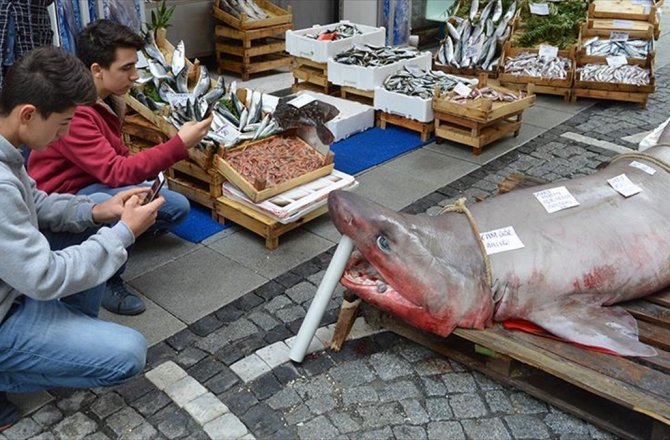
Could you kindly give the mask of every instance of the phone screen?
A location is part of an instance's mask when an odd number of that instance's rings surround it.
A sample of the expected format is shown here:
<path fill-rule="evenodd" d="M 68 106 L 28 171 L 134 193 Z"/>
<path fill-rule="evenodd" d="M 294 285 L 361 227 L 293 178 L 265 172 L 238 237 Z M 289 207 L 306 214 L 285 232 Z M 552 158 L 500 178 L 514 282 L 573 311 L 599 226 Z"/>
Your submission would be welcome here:
<path fill-rule="evenodd" d="M 144 201 L 143 199 L 142 205 L 149 203 L 154 200 L 157 195 L 164 184 L 166 179 L 163 172 L 160 172 L 157 177 L 154 181 L 149 191 L 146 195 Z"/>

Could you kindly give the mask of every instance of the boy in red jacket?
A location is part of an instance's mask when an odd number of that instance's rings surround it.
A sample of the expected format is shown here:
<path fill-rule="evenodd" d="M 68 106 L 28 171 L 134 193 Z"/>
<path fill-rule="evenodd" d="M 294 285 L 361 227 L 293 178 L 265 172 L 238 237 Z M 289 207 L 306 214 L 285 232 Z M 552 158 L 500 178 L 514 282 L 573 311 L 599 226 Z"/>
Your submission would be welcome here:
<path fill-rule="evenodd" d="M 187 149 L 196 146 L 207 133 L 212 121 L 211 117 L 199 123 L 186 123 L 172 139 L 131 157 L 121 138 L 122 119 L 126 109 L 121 98 L 139 77 L 135 65 L 137 61 L 137 51 L 144 47 L 144 40 L 128 27 L 106 20 L 99 20 L 86 27 L 77 38 L 77 55 L 91 71 L 98 94 L 98 102 L 89 106 L 78 106 L 68 135 L 51 144 L 47 150 L 31 153 L 28 163 L 29 174 L 36 180 L 38 188 L 49 193 L 68 193 L 86 195 L 101 193 L 112 195 L 139 185 L 147 185 L 146 181 L 177 162 L 188 157 Z M 145 309 L 143 301 L 127 289 L 120 277 L 122 270 L 107 283 L 108 288 L 103 298 L 103 306 L 109 311 L 120 314 L 131 315 L 142 313 Z M 182 195 L 164 188 L 161 193 L 166 202 L 159 210 L 156 224 L 146 235 L 164 231 L 184 221 L 190 209 L 188 200 Z"/>

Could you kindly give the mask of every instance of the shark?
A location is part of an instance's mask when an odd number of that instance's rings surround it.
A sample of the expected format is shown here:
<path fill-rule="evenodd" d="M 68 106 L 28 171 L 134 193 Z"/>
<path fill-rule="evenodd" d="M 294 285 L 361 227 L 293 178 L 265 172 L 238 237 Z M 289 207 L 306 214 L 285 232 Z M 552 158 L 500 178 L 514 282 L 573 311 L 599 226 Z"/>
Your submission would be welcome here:
<path fill-rule="evenodd" d="M 329 215 L 338 231 L 353 240 L 355 249 L 348 261 L 340 282 L 360 298 L 417 328 L 446 337 L 456 328 L 484 329 L 498 322 L 520 320 L 527 321 L 564 340 L 623 356 L 644 357 L 657 355 L 654 348 L 639 341 L 637 323 L 631 315 L 616 304 L 650 295 L 670 285 L 670 204 L 665 199 L 670 190 L 670 147 L 662 146 L 639 153 L 619 156 L 603 169 L 593 174 L 564 181 L 515 190 L 471 205 L 469 209 L 477 229 L 473 227 L 467 216 L 457 212 L 436 215 L 399 213 L 351 192 L 335 191 L 328 196 Z M 511 226 L 524 247 L 496 253 L 485 251 L 480 241 L 483 233 Z M 578 205 L 550 213 L 534 194 L 565 186 Z M 641 191 L 626 197 L 609 181 L 621 181 L 622 174 Z"/>

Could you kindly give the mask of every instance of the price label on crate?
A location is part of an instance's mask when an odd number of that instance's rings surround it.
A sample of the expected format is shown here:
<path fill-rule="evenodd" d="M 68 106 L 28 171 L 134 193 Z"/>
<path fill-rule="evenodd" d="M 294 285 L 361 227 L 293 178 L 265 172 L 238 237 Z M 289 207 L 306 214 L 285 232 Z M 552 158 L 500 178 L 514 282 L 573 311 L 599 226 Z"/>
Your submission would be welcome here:
<path fill-rule="evenodd" d="M 629 37 L 629 33 L 627 32 L 613 31 L 610 35 L 610 39 L 612 42 L 623 41 L 628 41 Z"/>
<path fill-rule="evenodd" d="M 168 99 L 169 103 L 172 107 L 180 107 L 185 106 L 191 94 L 187 93 L 179 93 L 169 92 L 165 94 Z"/>
<path fill-rule="evenodd" d="M 629 20 L 620 20 L 617 19 L 613 20 L 613 27 L 618 28 L 622 28 L 629 29 L 634 27 L 634 22 Z"/>
<path fill-rule="evenodd" d="M 315 98 L 308 94 L 304 93 L 296 97 L 287 103 L 297 108 L 301 108 L 315 100 Z"/>
<path fill-rule="evenodd" d="M 616 56 L 610 56 L 606 57 L 607 63 L 609 66 L 614 67 L 619 67 L 628 64 L 627 58 L 623 55 L 620 55 Z"/>
<path fill-rule="evenodd" d="M 552 59 L 557 57 L 558 55 L 558 47 L 553 46 L 549 45 L 540 45 L 538 53 L 539 58 Z"/>
<path fill-rule="evenodd" d="M 629 197 L 638 193 L 642 191 L 642 188 L 634 184 L 625 174 L 622 174 L 608 180 L 608 182 L 612 188 L 613 188 L 618 192 L 625 197 Z"/>
<path fill-rule="evenodd" d="M 529 6 L 531 14 L 536 15 L 543 16 L 547 16 L 550 14 L 548 4 L 546 3 L 530 3 Z"/>
<path fill-rule="evenodd" d="M 467 98 L 470 94 L 472 91 L 472 89 L 464 84 L 459 82 L 453 89 L 455 93 L 462 97 Z"/>
<path fill-rule="evenodd" d="M 240 134 L 239 130 L 232 125 L 228 125 L 228 121 L 226 119 L 226 124 L 217 129 L 215 133 L 226 141 L 226 142 L 235 140 Z"/>

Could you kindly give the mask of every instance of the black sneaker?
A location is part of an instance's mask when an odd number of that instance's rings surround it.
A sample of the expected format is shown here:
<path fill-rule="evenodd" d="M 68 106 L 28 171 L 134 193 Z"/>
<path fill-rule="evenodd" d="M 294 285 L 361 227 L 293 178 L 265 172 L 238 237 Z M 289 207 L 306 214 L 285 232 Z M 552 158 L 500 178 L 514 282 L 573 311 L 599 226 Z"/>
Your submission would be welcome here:
<path fill-rule="evenodd" d="M 13 425 L 19 421 L 20 417 L 19 411 L 15 404 L 9 401 L 5 392 L 0 392 L 0 432 L 4 431 L 8 429 Z"/>
<path fill-rule="evenodd" d="M 123 280 L 119 277 L 114 277 L 107 282 L 105 292 L 102 299 L 102 306 L 107 310 L 113 313 L 121 315 L 137 315 L 145 312 L 145 305 L 142 299 L 128 290 Z"/>

